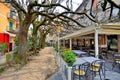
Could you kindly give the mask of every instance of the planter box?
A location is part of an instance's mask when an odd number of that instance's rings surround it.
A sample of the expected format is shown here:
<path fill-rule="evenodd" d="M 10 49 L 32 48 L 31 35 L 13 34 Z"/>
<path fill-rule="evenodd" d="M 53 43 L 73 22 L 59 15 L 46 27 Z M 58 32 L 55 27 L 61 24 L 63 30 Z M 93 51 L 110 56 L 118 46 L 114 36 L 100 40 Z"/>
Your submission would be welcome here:
<path fill-rule="evenodd" d="M 0 56 L 0 65 L 6 64 L 6 55 L 2 55 L 4 56 Z"/>
<path fill-rule="evenodd" d="M 13 54 L 11 53 L 7 53 L 4 55 L 0 55 L 0 65 L 2 65 L 6 64 L 6 63 L 11 61 L 13 58 Z"/>
<path fill-rule="evenodd" d="M 72 67 L 73 63 L 67 63 L 68 67 Z"/>

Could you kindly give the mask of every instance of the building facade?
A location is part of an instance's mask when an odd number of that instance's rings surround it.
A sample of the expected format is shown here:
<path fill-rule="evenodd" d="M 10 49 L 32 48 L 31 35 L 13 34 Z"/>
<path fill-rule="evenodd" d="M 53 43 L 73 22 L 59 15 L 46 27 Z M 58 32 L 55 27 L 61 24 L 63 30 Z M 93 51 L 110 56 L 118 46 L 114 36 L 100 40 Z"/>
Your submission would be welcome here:
<path fill-rule="evenodd" d="M 16 30 L 16 13 L 14 9 L 8 4 L 3 2 L 4 1 L 0 1 L 0 34 L 1 32 L 0 36 L 2 36 L 0 43 L 1 42 L 6 42 L 4 41 L 6 38 L 4 37 L 8 37 L 7 38 L 7 41 L 9 45 L 9 49 L 7 50 L 12 51 L 14 48 L 13 49 L 14 43 L 15 34 L 11 33 L 12 32 L 15 30 Z M 9 36 L 4 36 L 4 34 L 7 35 Z"/>
<path fill-rule="evenodd" d="M 72 17 L 83 25 L 87 27 L 83 28 L 80 26 L 75 26 L 77 27 L 81 27 L 80 29 L 76 31 L 74 30 L 73 29 L 73 33 L 69 34 L 67 34 L 64 36 L 60 38 L 60 40 L 68 38 L 74 38 L 74 41 L 78 42 L 76 43 L 72 43 L 75 45 L 86 47 L 86 46 L 89 47 L 96 48 L 97 54 L 99 50 L 99 47 L 104 48 L 106 48 L 114 50 L 120 52 L 120 41 L 119 37 L 120 33 L 120 26 L 119 22 L 120 20 L 120 16 L 119 14 L 120 12 L 118 8 L 114 7 L 113 8 L 112 15 L 111 12 L 111 8 L 109 8 L 107 7 L 111 7 L 111 4 L 107 3 L 107 6 L 106 6 L 108 9 L 104 11 L 103 12 L 103 8 L 100 6 L 103 4 L 104 0 L 95 0 L 97 1 L 92 7 L 91 9 L 91 5 L 93 0 L 83 0 L 83 3 L 78 7 L 77 12 L 83 12 L 87 15 L 73 15 Z M 95 23 L 94 21 L 98 21 Z M 95 47 L 95 43 L 97 44 Z M 89 46 L 91 45 L 93 44 L 93 46 Z M 92 20 L 93 20 L 94 20 L 93 22 Z M 76 36 L 76 40 L 75 38 Z M 81 42 L 83 43 L 80 43 Z M 77 44 L 78 43 L 80 44 Z"/>

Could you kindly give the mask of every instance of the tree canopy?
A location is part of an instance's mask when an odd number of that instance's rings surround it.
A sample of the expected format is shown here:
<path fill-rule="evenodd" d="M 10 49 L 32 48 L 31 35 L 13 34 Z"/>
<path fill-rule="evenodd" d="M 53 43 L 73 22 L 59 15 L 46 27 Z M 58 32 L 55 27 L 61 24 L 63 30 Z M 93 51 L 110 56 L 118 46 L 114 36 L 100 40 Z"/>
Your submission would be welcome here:
<path fill-rule="evenodd" d="M 113 9 L 116 8 L 120 10 L 120 7 L 118 3 L 117 4 L 117 0 L 116 1 L 110 0 L 98 0 L 98 2 L 96 4 L 96 8 L 93 7 L 96 0 L 84 0 L 81 6 L 78 7 L 77 10 L 73 10 L 73 0 L 7 0 L 5 1 L 11 4 L 11 5 L 16 11 L 18 15 L 20 25 L 19 23 L 19 25 L 18 40 L 19 45 L 18 46 L 18 53 L 23 55 L 24 54 L 25 54 L 27 50 L 27 45 L 26 47 L 27 41 L 27 36 L 29 27 L 31 23 L 36 24 L 36 27 L 34 31 L 35 33 L 40 28 L 41 30 L 46 29 L 44 30 L 49 30 L 49 32 L 53 32 L 53 31 L 57 32 L 57 27 L 61 26 L 61 31 L 62 35 L 73 32 L 73 30 L 77 30 L 83 28 L 81 27 L 85 27 L 89 25 L 89 23 L 99 23 L 97 24 L 104 22 L 104 17 L 100 19 L 99 20 L 98 15 L 97 17 L 99 11 L 103 12 L 103 15 L 109 9 L 110 9 L 109 13 L 110 11 L 109 19 L 105 19 L 107 20 L 111 19 L 112 15 Z M 65 2 L 65 4 L 64 5 L 61 3 Z M 60 8 L 60 10 L 57 9 Z M 94 8 L 95 10 L 92 9 Z"/>

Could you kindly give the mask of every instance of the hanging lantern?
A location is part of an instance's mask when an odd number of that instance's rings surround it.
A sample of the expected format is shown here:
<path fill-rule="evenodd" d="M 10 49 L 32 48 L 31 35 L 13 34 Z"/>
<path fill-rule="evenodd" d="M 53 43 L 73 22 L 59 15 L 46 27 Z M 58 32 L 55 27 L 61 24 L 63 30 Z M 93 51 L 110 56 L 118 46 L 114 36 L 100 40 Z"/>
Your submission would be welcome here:
<path fill-rule="evenodd" d="M 61 29 L 61 26 L 58 26 L 57 28 L 57 32 L 58 30 L 60 33 Z"/>

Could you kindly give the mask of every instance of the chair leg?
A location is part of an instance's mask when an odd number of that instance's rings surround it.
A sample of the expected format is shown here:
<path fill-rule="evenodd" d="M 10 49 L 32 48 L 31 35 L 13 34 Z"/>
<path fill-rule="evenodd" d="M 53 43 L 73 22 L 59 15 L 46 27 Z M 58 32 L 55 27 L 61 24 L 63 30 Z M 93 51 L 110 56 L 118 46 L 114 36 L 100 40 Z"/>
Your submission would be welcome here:
<path fill-rule="evenodd" d="M 74 73 L 73 75 L 73 80 L 74 80 Z"/>
<path fill-rule="evenodd" d="M 94 72 L 94 76 L 96 77 L 96 72 Z"/>
<path fill-rule="evenodd" d="M 108 53 L 106 53 L 106 57 L 108 60 Z"/>
<path fill-rule="evenodd" d="M 119 73 L 120 71 L 120 63 L 119 65 Z"/>
<path fill-rule="evenodd" d="M 105 80 L 105 66 L 103 70 L 102 68 L 102 74 L 104 77 Z"/>
<path fill-rule="evenodd" d="M 94 72 L 92 72 L 92 80 L 94 80 Z"/>
<path fill-rule="evenodd" d="M 112 66 L 112 71 L 114 69 L 115 65 L 115 63 L 113 63 Z"/>
<path fill-rule="evenodd" d="M 102 80 L 101 75 L 99 70 L 99 72 L 100 80 Z"/>

